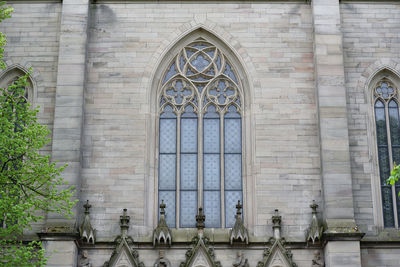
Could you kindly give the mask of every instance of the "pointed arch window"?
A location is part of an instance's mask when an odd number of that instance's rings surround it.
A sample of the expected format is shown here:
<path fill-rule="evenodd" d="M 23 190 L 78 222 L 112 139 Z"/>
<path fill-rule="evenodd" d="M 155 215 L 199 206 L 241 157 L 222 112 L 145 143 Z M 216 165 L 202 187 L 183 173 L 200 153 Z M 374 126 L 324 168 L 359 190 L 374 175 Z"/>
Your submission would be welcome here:
<path fill-rule="evenodd" d="M 395 186 L 387 185 L 386 180 L 390 175 L 390 171 L 393 167 L 393 163 L 400 164 L 400 124 L 398 95 L 397 90 L 393 84 L 388 79 L 384 78 L 379 81 L 376 86 L 374 92 L 374 105 L 378 154 L 378 158 L 380 177 L 384 226 L 387 227 L 394 227 L 398 228 L 400 216 L 400 202 L 397 196 L 400 190 L 400 185 L 396 184 Z"/>
<path fill-rule="evenodd" d="M 242 201 L 242 88 L 236 72 L 226 56 L 218 47 L 203 38 L 199 38 L 185 46 L 174 58 L 165 72 L 160 83 L 159 130 L 158 201 L 164 200 L 167 205 L 167 222 L 169 226 L 178 228 L 195 227 L 195 217 L 198 207 L 203 207 L 206 217 L 206 227 L 232 227 L 234 223 L 235 205 L 238 200 Z"/>

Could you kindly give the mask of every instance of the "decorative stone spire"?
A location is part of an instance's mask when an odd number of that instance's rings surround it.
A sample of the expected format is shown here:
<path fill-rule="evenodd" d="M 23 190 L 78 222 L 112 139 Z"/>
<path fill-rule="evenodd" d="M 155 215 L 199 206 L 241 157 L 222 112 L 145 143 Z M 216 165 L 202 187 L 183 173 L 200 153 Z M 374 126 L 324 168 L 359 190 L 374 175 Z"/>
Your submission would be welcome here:
<path fill-rule="evenodd" d="M 203 230 L 205 227 L 205 216 L 203 212 L 203 210 L 200 206 L 197 216 L 196 214 L 196 226 L 198 230 Z"/>
<path fill-rule="evenodd" d="M 312 218 L 310 227 L 307 235 L 306 240 L 308 242 L 312 241 L 313 245 L 314 244 L 316 240 L 320 241 L 322 237 L 323 228 L 317 216 L 317 210 L 318 206 L 315 202 L 315 200 L 313 200 L 313 204 L 309 206 L 312 210 Z"/>
<path fill-rule="evenodd" d="M 237 211 L 236 216 L 236 220 L 234 226 L 230 231 L 230 241 L 231 245 L 232 245 L 234 241 L 246 242 L 247 245 L 248 243 L 248 232 L 246 228 L 243 223 L 241 213 L 242 206 L 240 202 L 240 200 L 238 200 L 238 204 L 236 206 Z"/>
<path fill-rule="evenodd" d="M 128 233 L 130 218 L 131 217 L 127 215 L 127 208 L 123 209 L 123 215 L 120 216 L 120 220 L 121 234 L 122 238 L 124 238 L 128 236 L 127 233 Z"/>
<path fill-rule="evenodd" d="M 277 209 L 275 209 L 274 215 L 272 216 L 273 228 L 272 226 L 273 230 L 274 238 L 276 239 L 280 239 L 281 237 L 281 216 L 279 214 L 279 210 Z"/>
<path fill-rule="evenodd" d="M 91 207 L 90 203 L 89 205 L 89 200 L 87 200 L 86 204 L 83 205 L 84 209 L 85 207 L 84 215 L 84 219 L 79 229 L 80 236 L 82 241 L 85 242 L 94 244 L 95 242 L 95 230 L 92 228 L 90 220 L 90 214 L 89 210 Z"/>
<path fill-rule="evenodd" d="M 171 245 L 172 237 L 170 230 L 168 227 L 165 217 L 165 212 L 166 204 L 164 204 L 164 200 L 163 199 L 160 205 L 160 218 L 158 224 L 156 228 L 153 232 L 153 245 L 156 246 L 156 244 L 160 244 L 159 245 L 163 244 L 167 245 Z"/>

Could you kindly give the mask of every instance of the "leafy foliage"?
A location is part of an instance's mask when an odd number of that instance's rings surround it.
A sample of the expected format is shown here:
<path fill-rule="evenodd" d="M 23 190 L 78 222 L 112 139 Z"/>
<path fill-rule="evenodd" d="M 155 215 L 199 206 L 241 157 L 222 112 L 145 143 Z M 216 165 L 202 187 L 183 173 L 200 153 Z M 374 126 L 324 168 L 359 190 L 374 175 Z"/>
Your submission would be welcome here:
<path fill-rule="evenodd" d="M 395 185 L 395 183 L 399 181 L 400 175 L 400 165 L 396 165 L 396 163 L 394 163 L 394 167 L 391 171 L 391 175 L 390 176 L 387 180 L 387 184 L 391 185 Z M 400 198 L 400 191 L 398 195 Z"/>
<path fill-rule="evenodd" d="M 54 212 L 69 215 L 76 202 L 70 199 L 74 192 L 72 187 L 68 187 L 66 183 L 60 175 L 66 166 L 59 167 L 55 163 L 50 161 L 50 156 L 40 153 L 40 149 L 50 142 L 49 136 L 50 132 L 46 126 L 39 124 L 37 116 L 39 110 L 28 103 L 26 97 L 26 90 L 30 73 L 24 75 L 5 88 L 0 88 L 0 250 L 0 266 L 43 266 L 46 261 L 41 243 L 36 241 L 24 243 L 17 240 L 23 233 L 24 229 L 29 229 L 31 224 L 43 219 L 44 212 Z M 0 2 L 0 21 L 10 17 L 13 8 L 6 7 L 4 2 Z M 4 33 L 0 33 L 0 68 L 5 69 L 5 64 L 2 60 L 6 42 Z"/>

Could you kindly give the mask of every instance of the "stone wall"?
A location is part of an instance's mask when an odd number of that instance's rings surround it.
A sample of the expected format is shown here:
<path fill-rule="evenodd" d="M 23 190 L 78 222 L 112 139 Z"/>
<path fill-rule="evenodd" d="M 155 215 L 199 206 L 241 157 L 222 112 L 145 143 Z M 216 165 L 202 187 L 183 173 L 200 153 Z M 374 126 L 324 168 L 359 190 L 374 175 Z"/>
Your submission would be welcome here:
<path fill-rule="evenodd" d="M 1 31 L 7 35 L 7 45 L 5 49 L 4 59 L 8 68 L 7 71 L 15 67 L 28 71 L 32 67 L 33 93 L 33 102 L 34 106 L 40 106 L 39 121 L 47 126 L 51 130 L 53 127 L 57 69 L 59 40 L 59 32 L 61 5 L 60 3 L 16 3 L 11 5 L 14 9 L 12 17 L 1 22 Z M 44 222 L 33 224 L 32 234 L 38 232 L 43 228 Z M 43 148 L 43 152 L 50 154 L 52 149 L 51 142 Z"/>
<path fill-rule="evenodd" d="M 309 204 L 314 200 L 321 201 L 318 135 L 313 72 L 312 41 L 312 22 L 310 6 L 303 3 L 245 3 L 197 4 L 191 3 L 101 4 L 92 5 L 88 63 L 88 79 L 85 108 L 84 165 L 82 176 L 84 197 L 94 201 L 93 216 L 101 237 L 117 231 L 115 224 L 109 223 L 118 219 L 120 208 L 125 207 L 132 212 L 135 226 L 149 226 L 145 232 L 151 229 L 155 212 L 150 210 L 151 215 L 146 215 L 146 194 L 154 198 L 154 190 L 146 185 L 145 179 L 154 180 L 154 160 L 145 155 L 154 148 L 156 133 L 148 135 L 147 129 L 155 126 L 155 101 L 150 84 L 154 69 L 172 44 L 196 27 L 202 26 L 224 40 L 232 40 L 233 51 L 239 54 L 247 71 L 249 83 L 247 90 L 247 138 L 251 139 L 251 146 L 246 149 L 250 164 L 246 166 L 248 183 L 248 199 L 250 210 L 245 210 L 253 224 L 251 228 L 258 236 L 266 233 L 268 221 L 274 209 L 279 208 L 285 219 L 284 231 L 294 239 L 302 240 L 310 218 Z M 254 201 L 249 197 L 254 194 Z M 150 218 L 150 225 L 146 216 Z"/>
<path fill-rule="evenodd" d="M 374 125 L 372 112 L 373 106 L 371 102 L 372 92 L 368 90 L 368 85 L 366 80 L 371 79 L 374 73 L 386 67 L 394 69 L 399 62 L 400 56 L 400 3 L 341 3 L 341 9 L 344 55 L 344 60 L 346 80 L 349 133 L 352 169 L 354 203 L 356 220 L 363 231 L 373 234 L 377 232 L 377 225 L 382 228 L 382 216 L 380 208 L 381 203 L 380 196 L 374 193 L 372 186 L 379 192 L 379 179 L 377 157 L 375 143 Z M 372 69 L 366 75 L 367 69 Z"/>

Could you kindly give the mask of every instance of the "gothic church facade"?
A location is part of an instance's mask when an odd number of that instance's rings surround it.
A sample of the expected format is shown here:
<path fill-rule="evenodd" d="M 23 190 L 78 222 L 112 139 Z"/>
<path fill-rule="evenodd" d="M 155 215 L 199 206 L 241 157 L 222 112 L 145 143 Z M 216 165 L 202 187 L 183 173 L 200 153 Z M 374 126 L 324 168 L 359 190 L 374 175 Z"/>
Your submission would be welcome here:
<path fill-rule="evenodd" d="M 49 255 L 48 266 L 310 266 L 399 266 L 400 250 L 400 186 L 388 186 L 385 182 L 394 163 L 400 161 L 400 5 L 399 1 L 314 0 L 246 1 L 26 0 L 8 2 L 16 11 L 0 25 L 8 40 L 5 55 L 6 69 L 0 73 L 0 85 L 5 85 L 33 67 L 27 99 L 35 106 L 40 106 L 39 120 L 52 130 L 52 141 L 43 151 L 62 164 L 69 164 L 63 174 L 66 180 L 77 188 L 75 198 L 79 200 L 72 219 L 49 213 L 26 234 L 25 239 L 42 239 Z"/>

